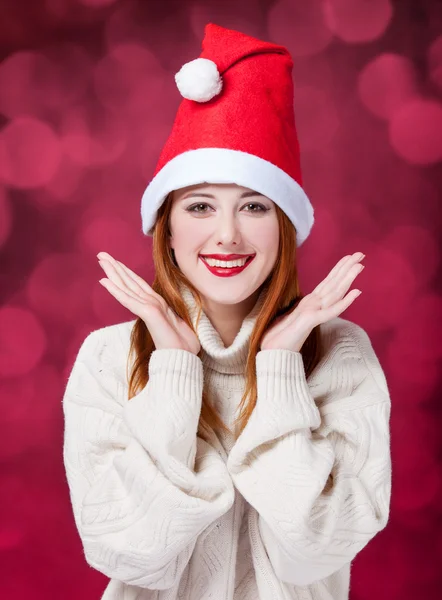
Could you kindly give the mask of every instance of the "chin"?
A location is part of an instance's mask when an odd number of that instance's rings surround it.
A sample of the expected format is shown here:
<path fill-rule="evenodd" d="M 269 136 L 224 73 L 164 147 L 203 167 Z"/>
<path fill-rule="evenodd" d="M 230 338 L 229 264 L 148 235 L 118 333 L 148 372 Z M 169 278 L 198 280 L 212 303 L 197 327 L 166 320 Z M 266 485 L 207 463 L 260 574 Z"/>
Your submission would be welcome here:
<path fill-rule="evenodd" d="M 225 291 L 218 290 L 215 294 L 213 289 L 207 292 L 205 290 L 198 287 L 203 298 L 207 301 L 214 303 L 225 305 L 231 305 L 233 306 L 241 303 L 245 301 L 255 294 L 258 288 L 243 288 L 236 292 L 227 286 Z"/>

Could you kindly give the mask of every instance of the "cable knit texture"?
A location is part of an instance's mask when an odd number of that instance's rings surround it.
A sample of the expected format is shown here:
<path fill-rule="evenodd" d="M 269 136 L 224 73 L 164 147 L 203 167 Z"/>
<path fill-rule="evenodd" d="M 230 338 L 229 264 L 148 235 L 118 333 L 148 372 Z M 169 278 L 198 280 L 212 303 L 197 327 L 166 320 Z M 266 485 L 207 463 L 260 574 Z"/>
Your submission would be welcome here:
<path fill-rule="evenodd" d="M 67 383 L 63 401 L 65 419 L 64 462 L 76 526 L 82 542 L 87 563 L 111 579 L 101 598 L 111 600 L 348 600 L 351 561 L 388 522 L 391 489 L 390 398 L 385 376 L 365 331 L 354 323 L 338 317 L 321 326 L 325 352 L 307 383 L 301 353 L 281 349 L 260 351 L 256 358 L 258 402 L 245 429 L 236 441 L 233 435 L 211 436 L 210 443 L 196 436 L 204 381 L 208 386 L 210 398 L 227 425 L 232 428 L 244 387 L 244 372 L 251 333 L 263 301 L 262 293 L 230 347 L 226 347 L 204 312 L 197 329 L 202 348 L 201 358 L 185 350 L 169 349 L 155 350 L 150 357 L 148 385 L 129 401 L 126 367 L 133 320 L 93 331 L 82 344 Z M 196 310 L 190 290 L 180 289 L 195 324 Z"/>

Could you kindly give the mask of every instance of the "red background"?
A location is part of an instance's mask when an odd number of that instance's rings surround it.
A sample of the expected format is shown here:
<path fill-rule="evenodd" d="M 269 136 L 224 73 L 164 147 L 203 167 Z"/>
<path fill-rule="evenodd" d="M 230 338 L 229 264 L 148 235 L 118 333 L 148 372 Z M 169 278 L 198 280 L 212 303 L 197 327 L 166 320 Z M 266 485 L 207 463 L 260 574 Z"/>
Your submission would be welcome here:
<path fill-rule="evenodd" d="M 442 122 L 442 4 L 436 0 L 370 0 L 191 1 L 59 0 L 33 1 L 3 0 L 0 6 L 0 370 L 1 400 L 0 589 L 4 599 L 97 599 L 108 580 L 86 564 L 73 518 L 62 459 L 63 420 L 61 398 L 80 342 L 92 329 L 134 318 L 97 282 L 104 275 L 95 258 L 98 251 L 107 251 L 152 283 L 151 239 L 141 234 L 140 200 L 170 129 L 180 98 L 173 76 L 183 64 L 199 56 L 205 23 L 211 22 L 287 46 L 294 58 L 295 107 L 302 154 L 304 186 L 315 208 L 316 224 L 298 256 L 303 293 L 309 292 L 344 254 L 363 250 L 365 268 L 357 283 L 363 293 L 342 316 L 359 324 L 368 332 L 386 374 L 392 397 L 393 490 L 389 525 L 354 559 L 350 600 L 441 598 L 442 526 L 442 449 L 440 396 L 442 347 L 440 278 Z"/>

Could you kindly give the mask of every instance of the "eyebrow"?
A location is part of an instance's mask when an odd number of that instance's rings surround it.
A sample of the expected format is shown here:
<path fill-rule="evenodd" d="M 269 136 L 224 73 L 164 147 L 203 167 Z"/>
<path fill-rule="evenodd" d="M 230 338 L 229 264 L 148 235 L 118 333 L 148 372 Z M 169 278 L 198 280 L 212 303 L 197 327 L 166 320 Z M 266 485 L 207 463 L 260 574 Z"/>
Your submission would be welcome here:
<path fill-rule="evenodd" d="M 213 199 L 217 198 L 213 195 L 207 193 L 199 192 L 193 192 L 185 195 L 182 199 L 183 200 L 187 198 L 194 197 L 205 197 Z M 245 192 L 240 196 L 240 200 L 241 199 L 249 197 L 258 196 L 264 197 L 264 195 L 258 192 L 254 191 L 250 191 L 249 192 Z"/>

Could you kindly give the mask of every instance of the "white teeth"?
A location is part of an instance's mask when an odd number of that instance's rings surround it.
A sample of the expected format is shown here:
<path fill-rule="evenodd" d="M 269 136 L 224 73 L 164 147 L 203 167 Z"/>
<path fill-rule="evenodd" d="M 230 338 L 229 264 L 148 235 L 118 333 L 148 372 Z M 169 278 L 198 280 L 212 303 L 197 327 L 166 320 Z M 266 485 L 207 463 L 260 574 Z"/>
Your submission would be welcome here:
<path fill-rule="evenodd" d="M 245 259 L 240 259 L 228 261 L 223 261 L 215 259 L 210 258 L 202 257 L 204 261 L 206 261 L 208 265 L 213 267 L 215 266 L 228 268 L 242 266 L 246 263 L 249 257 L 243 258 Z"/>

